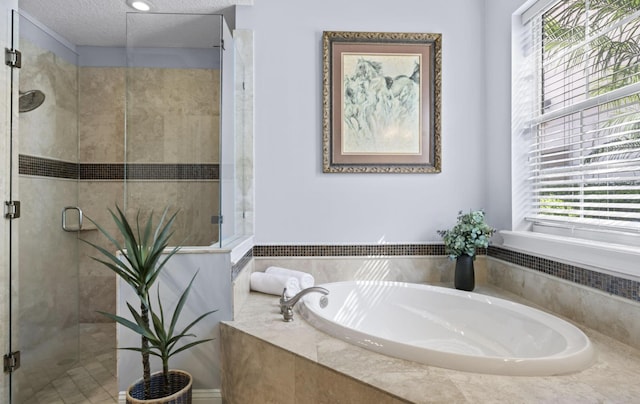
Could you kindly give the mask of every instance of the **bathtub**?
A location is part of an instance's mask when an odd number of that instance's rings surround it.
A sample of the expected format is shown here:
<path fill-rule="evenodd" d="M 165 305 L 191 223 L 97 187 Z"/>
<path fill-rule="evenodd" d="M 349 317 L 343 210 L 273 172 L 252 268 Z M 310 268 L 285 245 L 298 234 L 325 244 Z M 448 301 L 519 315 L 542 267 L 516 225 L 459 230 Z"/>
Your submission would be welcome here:
<path fill-rule="evenodd" d="M 311 293 L 303 298 L 303 304 L 298 304 L 298 310 L 304 319 L 320 330 L 345 341 L 386 355 L 450 369 L 491 374 L 527 376 L 546 376 L 578 372 L 593 364 L 595 355 L 590 340 L 581 330 L 566 321 L 531 307 L 494 297 L 435 286 L 385 281 L 348 281 L 320 285 L 329 290 L 328 301 L 321 294 Z"/>

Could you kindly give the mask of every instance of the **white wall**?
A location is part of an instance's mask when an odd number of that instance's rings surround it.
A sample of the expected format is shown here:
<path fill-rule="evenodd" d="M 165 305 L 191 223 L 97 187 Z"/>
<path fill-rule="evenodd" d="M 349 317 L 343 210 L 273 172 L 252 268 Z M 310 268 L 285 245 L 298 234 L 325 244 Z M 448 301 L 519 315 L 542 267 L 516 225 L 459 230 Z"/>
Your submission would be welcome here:
<path fill-rule="evenodd" d="M 485 90 L 486 140 L 485 144 L 487 160 L 486 175 L 485 205 L 487 216 L 491 220 L 491 224 L 499 229 L 510 229 L 512 209 L 511 190 L 511 16 L 524 2 L 524 0 L 485 0 L 485 24 L 486 28 L 484 42 L 485 64 Z"/>
<path fill-rule="evenodd" d="M 453 225 L 458 210 L 488 208 L 487 179 L 488 158 L 485 145 L 487 138 L 485 79 L 484 2 L 475 0 L 440 1 L 436 0 L 398 0 L 391 2 L 364 0 L 328 0 L 313 2 L 285 0 L 257 1 L 253 7 L 238 7 L 237 28 L 255 30 L 255 147 L 256 217 L 255 232 L 257 244 L 298 243 L 355 243 L 440 241 L 435 230 Z M 323 174 L 321 164 L 321 114 L 322 102 L 321 89 L 322 73 L 321 35 L 325 30 L 346 31 L 422 32 L 442 33 L 442 174 Z M 508 30 L 502 49 L 508 59 Z M 499 23 L 510 27 L 510 17 Z M 509 72 L 501 78 L 509 85 Z"/>
<path fill-rule="evenodd" d="M 211 310 L 218 310 L 195 325 L 189 332 L 195 334 L 197 338 L 185 338 L 177 346 L 210 337 L 215 339 L 179 353 L 170 359 L 170 368 L 186 370 L 193 376 L 193 389 L 215 389 L 221 386 L 219 322 L 232 319 L 232 291 L 231 287 L 229 254 L 206 252 L 202 250 L 184 248 L 169 260 L 158 279 L 166 321 L 170 322 L 175 305 L 197 270 L 198 274 L 191 289 L 176 329 L 177 333 L 201 315 Z M 142 377 L 141 353 L 119 349 L 117 362 L 118 370 L 118 391 L 126 391 L 128 387 Z M 117 314 L 128 319 L 132 319 L 125 302 L 130 303 L 135 309 L 139 309 L 139 301 L 132 288 L 118 277 Z M 140 347 L 140 337 L 123 326 L 117 325 L 117 338 L 119 347 Z M 161 370 L 161 362 L 155 357 L 151 357 L 152 372 Z M 152 307 L 157 311 L 157 286 L 152 289 Z"/>

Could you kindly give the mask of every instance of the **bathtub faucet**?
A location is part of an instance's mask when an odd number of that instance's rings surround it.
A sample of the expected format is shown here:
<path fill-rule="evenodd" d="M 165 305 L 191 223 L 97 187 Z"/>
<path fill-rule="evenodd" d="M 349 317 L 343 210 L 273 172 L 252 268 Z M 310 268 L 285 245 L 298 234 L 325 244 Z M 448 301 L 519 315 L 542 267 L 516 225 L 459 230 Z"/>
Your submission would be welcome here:
<path fill-rule="evenodd" d="M 296 303 L 305 295 L 312 292 L 316 292 L 320 293 L 324 295 L 328 295 L 329 291 L 323 287 L 315 286 L 304 289 L 289 299 L 287 299 L 286 295 L 286 288 L 284 289 L 280 299 L 280 309 L 283 316 L 285 322 L 289 322 L 293 321 L 293 308 Z"/>

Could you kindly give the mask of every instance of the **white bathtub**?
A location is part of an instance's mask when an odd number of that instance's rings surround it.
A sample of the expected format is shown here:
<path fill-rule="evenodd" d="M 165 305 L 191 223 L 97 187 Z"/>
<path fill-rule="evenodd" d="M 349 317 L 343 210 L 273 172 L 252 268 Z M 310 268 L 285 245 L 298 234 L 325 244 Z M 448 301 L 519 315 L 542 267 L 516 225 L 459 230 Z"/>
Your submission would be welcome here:
<path fill-rule="evenodd" d="M 582 331 L 568 322 L 536 309 L 506 300 L 474 293 L 427 285 L 378 281 L 349 281 L 321 285 L 329 290 L 328 305 L 322 309 L 320 293 L 309 293 L 298 306 L 302 316 L 315 327 L 333 336 L 359 346 L 391 356 L 456 370 L 505 375 L 534 376 L 558 375 L 584 370 L 593 363 L 595 355 L 589 339 Z"/>

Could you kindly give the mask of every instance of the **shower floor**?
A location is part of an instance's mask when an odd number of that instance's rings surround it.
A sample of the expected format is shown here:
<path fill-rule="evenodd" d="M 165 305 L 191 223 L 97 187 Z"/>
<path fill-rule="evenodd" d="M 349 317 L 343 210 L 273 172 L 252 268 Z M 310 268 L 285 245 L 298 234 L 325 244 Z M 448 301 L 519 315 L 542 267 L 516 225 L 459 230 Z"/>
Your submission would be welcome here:
<path fill-rule="evenodd" d="M 55 376 L 37 375 L 25 375 L 27 382 L 20 385 L 18 404 L 27 403 L 51 404 L 106 403 L 110 404 L 118 402 L 118 392 L 116 376 L 116 329 L 115 324 L 91 323 L 93 324 L 80 324 L 80 345 L 79 360 L 77 364 L 61 374 Z"/>

